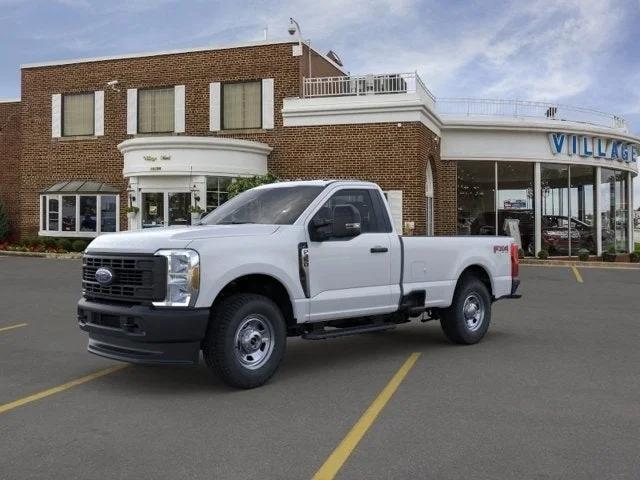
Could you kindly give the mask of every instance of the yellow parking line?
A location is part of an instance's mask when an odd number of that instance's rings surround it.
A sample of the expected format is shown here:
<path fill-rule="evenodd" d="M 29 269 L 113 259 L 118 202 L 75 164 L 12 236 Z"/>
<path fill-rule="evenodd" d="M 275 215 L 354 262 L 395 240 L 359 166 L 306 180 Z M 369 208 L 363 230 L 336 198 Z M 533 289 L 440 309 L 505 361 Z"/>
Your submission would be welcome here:
<path fill-rule="evenodd" d="M 414 365 L 421 353 L 412 353 L 389 382 L 330 456 L 316 473 L 312 480 L 332 480 L 353 451 L 386 405 L 397 389 Z"/>
<path fill-rule="evenodd" d="M 20 323 L 22 324 L 18 324 L 5 327 L 0 327 L 0 332 L 6 331 L 18 328 L 24 327 L 28 325 L 27 323 Z"/>
<path fill-rule="evenodd" d="M 24 405 L 61 392 L 71 388 L 99 378 L 127 367 L 129 364 L 123 364 L 110 367 L 93 373 L 52 388 L 42 391 L 0 406 L 0 414 L 2 414 Z"/>
<path fill-rule="evenodd" d="M 575 265 L 572 265 L 571 268 L 578 283 L 583 283 L 583 279 L 579 271 Z"/>

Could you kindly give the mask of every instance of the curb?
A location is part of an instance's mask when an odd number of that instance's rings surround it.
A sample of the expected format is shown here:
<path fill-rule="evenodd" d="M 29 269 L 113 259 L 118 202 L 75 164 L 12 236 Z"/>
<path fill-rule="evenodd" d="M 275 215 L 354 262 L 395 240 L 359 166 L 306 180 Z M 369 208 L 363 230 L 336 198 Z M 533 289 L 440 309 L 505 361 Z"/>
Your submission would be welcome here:
<path fill-rule="evenodd" d="M 28 252 L 8 251 L 0 250 L 0 256 L 32 257 L 41 258 L 55 259 L 72 260 L 81 259 L 83 254 L 81 253 L 58 253 L 36 252 Z"/>
<path fill-rule="evenodd" d="M 618 269 L 640 270 L 640 263 L 616 262 L 589 261 L 587 262 L 581 261 L 561 260 L 550 260 L 528 259 L 520 259 L 520 265 L 556 267 L 569 267 L 574 266 L 584 268 Z"/>

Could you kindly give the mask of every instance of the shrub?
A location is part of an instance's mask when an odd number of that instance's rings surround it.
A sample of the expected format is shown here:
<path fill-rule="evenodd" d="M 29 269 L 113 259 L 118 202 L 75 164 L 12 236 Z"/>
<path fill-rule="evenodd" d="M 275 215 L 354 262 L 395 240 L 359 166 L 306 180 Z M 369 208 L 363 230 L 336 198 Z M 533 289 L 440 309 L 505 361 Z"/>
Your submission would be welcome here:
<path fill-rule="evenodd" d="M 88 242 L 87 241 L 78 239 L 79 240 L 74 240 L 71 245 L 71 249 L 75 252 L 81 252 L 85 250 L 88 244 Z"/>
<path fill-rule="evenodd" d="M 8 238 L 10 231 L 8 216 L 4 204 L 0 199 L 0 242 L 5 240 Z"/>
<path fill-rule="evenodd" d="M 524 259 L 525 257 L 525 251 L 521 248 L 519 248 L 518 251 L 518 255 L 519 259 Z"/>
<path fill-rule="evenodd" d="M 640 263 L 640 253 L 639 251 L 635 251 L 630 254 L 630 261 L 634 263 Z"/>
<path fill-rule="evenodd" d="M 279 181 L 279 178 L 269 173 L 268 174 L 251 177 L 238 178 L 228 186 L 228 198 L 231 198 L 247 190 L 265 184 L 274 183 Z"/>
<path fill-rule="evenodd" d="M 549 253 L 547 250 L 543 249 L 539 251 L 537 255 L 538 258 L 544 260 L 548 258 L 549 257 Z"/>
<path fill-rule="evenodd" d="M 578 257 L 580 261 L 588 261 L 590 253 L 589 250 L 585 249 L 581 249 L 576 253 L 578 253 Z"/>
<path fill-rule="evenodd" d="M 57 244 L 58 248 L 62 250 L 64 250 L 68 252 L 72 251 L 73 247 L 72 245 L 72 241 L 66 238 L 60 238 L 62 239 L 58 239 Z"/>
<path fill-rule="evenodd" d="M 607 253 L 612 254 L 616 254 L 616 249 L 615 245 L 609 245 L 607 248 Z"/>
<path fill-rule="evenodd" d="M 39 237 L 40 242 L 44 247 L 49 249 L 58 247 L 57 246 L 57 239 L 53 237 Z"/>

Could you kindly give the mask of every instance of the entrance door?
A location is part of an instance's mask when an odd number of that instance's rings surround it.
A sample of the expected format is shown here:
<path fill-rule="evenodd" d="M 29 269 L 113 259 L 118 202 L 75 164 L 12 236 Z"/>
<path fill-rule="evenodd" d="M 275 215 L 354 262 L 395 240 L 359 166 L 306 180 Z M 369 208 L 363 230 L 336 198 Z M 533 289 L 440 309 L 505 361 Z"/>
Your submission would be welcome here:
<path fill-rule="evenodd" d="M 358 236 L 347 238 L 332 238 L 319 242 L 309 240 L 310 320 L 315 321 L 342 316 L 347 317 L 372 315 L 390 312 L 397 308 L 397 298 L 394 303 L 391 293 L 390 225 L 386 225 L 384 218 L 379 212 L 382 207 L 382 200 L 376 190 L 364 189 L 347 189 L 337 191 L 312 217 L 311 222 L 332 223 L 334 207 L 341 205 L 353 205 L 359 211 L 361 219 L 361 232 Z"/>
<path fill-rule="evenodd" d="M 149 228 L 165 226 L 165 201 L 163 192 L 148 192 L 146 193 L 142 193 L 142 228 Z"/>
<path fill-rule="evenodd" d="M 178 192 L 176 193 L 168 193 L 168 225 L 191 225 L 190 211 L 191 199 L 191 194 L 186 192 Z"/>

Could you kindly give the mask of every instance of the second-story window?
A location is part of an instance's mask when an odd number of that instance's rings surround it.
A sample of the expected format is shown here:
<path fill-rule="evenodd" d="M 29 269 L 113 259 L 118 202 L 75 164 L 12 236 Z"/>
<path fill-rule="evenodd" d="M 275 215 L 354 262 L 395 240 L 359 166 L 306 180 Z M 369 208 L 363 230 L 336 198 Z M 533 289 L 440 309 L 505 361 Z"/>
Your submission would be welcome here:
<path fill-rule="evenodd" d="M 64 94 L 62 97 L 62 136 L 66 137 L 77 136 L 89 136 L 94 135 L 95 121 L 94 123 L 95 101 L 95 95 L 93 91 L 89 93 L 84 93 Z"/>
<path fill-rule="evenodd" d="M 138 91 L 138 133 L 163 133 L 174 132 L 175 128 L 175 91 L 174 87 L 165 88 L 143 89 Z"/>
<path fill-rule="evenodd" d="M 262 127 L 262 85 L 260 81 L 253 82 L 229 83 L 223 84 L 222 93 L 222 121 L 224 130 L 239 129 L 254 129 Z"/>

